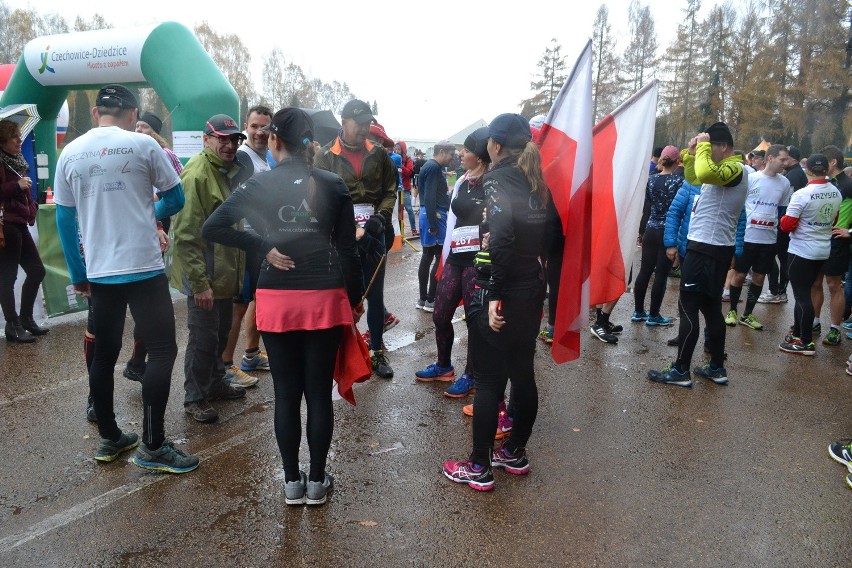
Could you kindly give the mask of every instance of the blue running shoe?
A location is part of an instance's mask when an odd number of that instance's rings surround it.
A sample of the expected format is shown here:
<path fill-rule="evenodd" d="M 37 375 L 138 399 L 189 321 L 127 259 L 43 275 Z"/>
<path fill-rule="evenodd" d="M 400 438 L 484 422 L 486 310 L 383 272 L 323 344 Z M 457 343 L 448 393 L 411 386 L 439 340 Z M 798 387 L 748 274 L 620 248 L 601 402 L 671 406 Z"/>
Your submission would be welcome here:
<path fill-rule="evenodd" d="M 448 382 L 453 381 L 455 377 L 454 372 L 454 367 L 451 365 L 447 367 L 441 367 L 436 362 L 426 367 L 425 369 L 415 372 L 416 379 L 424 382 L 439 381 Z"/>
<path fill-rule="evenodd" d="M 692 370 L 695 374 L 703 378 L 710 380 L 719 385 L 724 385 L 728 384 L 728 380 L 725 367 L 721 367 L 717 368 L 712 366 L 710 362 L 701 367 L 696 367 Z"/>
<path fill-rule="evenodd" d="M 667 367 L 661 371 L 652 370 L 648 372 L 648 378 L 653 381 L 664 384 L 670 384 L 689 388 L 693 386 L 693 382 L 689 370 L 681 372 L 672 364 L 668 367 Z"/>
<path fill-rule="evenodd" d="M 645 322 L 647 326 L 653 327 L 658 326 L 668 326 L 672 325 L 670 318 L 664 317 L 660 315 L 655 316 L 648 316 L 647 321 Z"/>
<path fill-rule="evenodd" d="M 178 474 L 186 473 L 192 471 L 198 467 L 200 461 L 198 457 L 186 454 L 174 447 L 173 442 L 165 441 L 157 450 L 150 450 L 143 444 L 138 447 L 137 453 L 132 462 L 139 467 L 145 469 L 162 472 Z"/>
<path fill-rule="evenodd" d="M 268 358 L 266 353 L 261 350 L 250 356 L 247 354 L 243 355 L 239 365 L 240 370 L 245 372 L 256 371 L 266 371 L 270 370 Z"/>
<path fill-rule="evenodd" d="M 472 393 L 475 389 L 475 383 L 473 378 L 467 374 L 463 374 L 450 385 L 443 393 L 446 396 L 452 398 L 460 398 Z"/>
<path fill-rule="evenodd" d="M 631 322 L 637 322 L 644 321 L 648 320 L 649 316 L 648 312 L 644 311 L 640 312 L 638 311 L 634 311 L 631 317 Z"/>

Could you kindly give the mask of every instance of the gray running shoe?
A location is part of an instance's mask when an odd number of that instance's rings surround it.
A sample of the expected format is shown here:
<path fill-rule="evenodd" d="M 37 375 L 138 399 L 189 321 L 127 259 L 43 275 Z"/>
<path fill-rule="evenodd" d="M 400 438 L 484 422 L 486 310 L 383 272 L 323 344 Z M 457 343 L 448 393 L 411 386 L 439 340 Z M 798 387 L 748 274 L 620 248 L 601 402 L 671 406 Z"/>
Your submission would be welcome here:
<path fill-rule="evenodd" d="M 179 474 L 189 472 L 197 468 L 199 464 L 199 457 L 188 455 L 175 448 L 172 442 L 164 441 L 162 445 L 156 450 L 150 450 L 144 444 L 139 447 L 136 455 L 132 460 L 134 464 L 141 468 L 156 471 Z"/>
<path fill-rule="evenodd" d="M 306 500 L 306 493 L 307 477 L 304 472 L 300 471 L 300 478 L 298 481 L 286 482 L 284 483 L 285 503 L 288 505 L 298 505 L 305 504 Z"/>
<path fill-rule="evenodd" d="M 333 492 L 334 482 L 333 478 L 330 474 L 326 473 L 323 481 L 321 482 L 307 481 L 306 498 L 306 505 L 320 505 L 326 502 L 328 493 Z"/>
<path fill-rule="evenodd" d="M 193 402 L 184 405 L 185 412 L 191 416 L 195 421 L 203 423 L 210 423 L 215 422 L 218 418 L 218 413 L 215 408 L 210 405 L 207 401 L 203 400 L 199 401 Z"/>
<path fill-rule="evenodd" d="M 121 453 L 137 447 L 139 443 L 138 435 L 134 433 L 126 433 L 122 432 L 118 441 L 114 441 L 102 438 L 96 452 L 95 459 L 101 462 L 108 463 L 117 459 Z"/>
<path fill-rule="evenodd" d="M 237 399 L 246 397 L 246 392 L 245 388 L 235 385 L 229 384 L 225 382 L 221 382 L 218 386 L 213 389 L 208 395 L 208 400 L 212 401 L 224 399 Z"/>

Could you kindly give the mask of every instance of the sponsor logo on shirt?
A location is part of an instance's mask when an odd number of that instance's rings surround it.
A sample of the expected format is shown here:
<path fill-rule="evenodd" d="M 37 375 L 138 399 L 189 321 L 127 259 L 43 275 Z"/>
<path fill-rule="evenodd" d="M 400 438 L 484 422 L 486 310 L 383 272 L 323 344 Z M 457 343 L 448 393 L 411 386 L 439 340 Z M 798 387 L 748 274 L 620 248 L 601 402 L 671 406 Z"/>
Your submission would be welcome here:
<path fill-rule="evenodd" d="M 89 169 L 89 176 L 92 177 L 103 176 L 106 172 L 106 170 L 97 164 L 93 164 Z"/>
<path fill-rule="evenodd" d="M 94 158 L 101 158 L 116 155 L 133 155 L 133 149 L 129 147 L 117 147 L 111 148 L 105 147 L 99 150 L 87 151 L 69 155 L 64 159 L 68 162 L 73 162 L 85 159 Z"/>
<path fill-rule="evenodd" d="M 104 192 L 118 191 L 122 191 L 126 190 L 126 184 L 122 181 L 118 181 L 114 182 L 104 183 L 101 187 Z"/>

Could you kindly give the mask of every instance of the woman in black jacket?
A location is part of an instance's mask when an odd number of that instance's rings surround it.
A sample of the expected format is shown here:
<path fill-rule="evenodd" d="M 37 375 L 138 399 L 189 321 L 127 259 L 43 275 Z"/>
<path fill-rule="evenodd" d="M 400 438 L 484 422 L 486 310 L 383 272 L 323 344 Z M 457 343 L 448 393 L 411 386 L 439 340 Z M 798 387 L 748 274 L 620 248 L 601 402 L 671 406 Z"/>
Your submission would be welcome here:
<path fill-rule="evenodd" d="M 550 195 L 542 176 L 540 155 L 537 146 L 533 143 L 528 122 L 518 114 L 504 114 L 495 118 L 489 126 L 488 150 L 493 167 L 484 177 L 488 239 L 487 258 L 482 251 L 476 257 L 477 283 L 467 320 L 469 332 L 469 351 L 476 383 L 473 426 L 473 452 L 467 461 L 444 461 L 443 471 L 448 478 L 481 491 L 493 490 L 494 482 L 492 467 L 500 467 L 513 474 L 526 474 L 530 470 L 525 450 L 537 413 L 538 400 L 533 361 L 543 304 L 545 285 L 544 273 L 540 260 L 543 253 Z M 513 426 L 510 436 L 492 453 L 494 434 L 498 421 L 498 406 L 510 378 L 512 382 L 512 406 Z"/>
<path fill-rule="evenodd" d="M 269 127 L 269 148 L 278 164 L 270 171 L 257 174 L 239 187 L 209 218 L 203 228 L 203 237 L 207 240 L 258 252 L 266 257 L 258 280 L 256 317 L 268 354 L 275 391 L 275 431 L 282 458 L 285 477 L 285 503 L 290 504 L 323 504 L 334 480 L 324 471 L 333 430 L 332 383 L 335 364 L 344 328 L 357 320 L 361 313 L 360 301 L 363 290 L 361 267 L 356 246 L 353 204 L 346 185 L 338 175 L 311 167 L 313 155 L 313 124 L 307 114 L 296 108 L 285 108 L 275 114 Z M 298 453 L 301 440 L 301 403 L 303 395 L 307 403 L 307 432 L 311 461 L 309 475 L 299 470 Z M 239 231 L 233 226 L 245 217 L 258 234 Z"/>

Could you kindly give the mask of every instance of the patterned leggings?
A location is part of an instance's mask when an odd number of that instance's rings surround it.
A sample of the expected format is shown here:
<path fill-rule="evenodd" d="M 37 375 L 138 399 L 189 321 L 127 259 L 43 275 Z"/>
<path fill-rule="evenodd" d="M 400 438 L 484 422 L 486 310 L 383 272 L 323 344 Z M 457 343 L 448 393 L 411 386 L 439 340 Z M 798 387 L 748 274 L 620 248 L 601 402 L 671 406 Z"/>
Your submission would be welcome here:
<path fill-rule="evenodd" d="M 451 320 L 459 302 L 463 301 L 466 313 L 468 311 L 473 294 L 476 271 L 474 267 L 466 267 L 458 266 L 447 263 L 444 267 L 438 284 L 433 315 L 438 355 L 438 365 L 446 368 L 450 365 L 454 331 Z M 470 374 L 470 359 L 468 356 L 465 368 L 465 373 Z"/>

